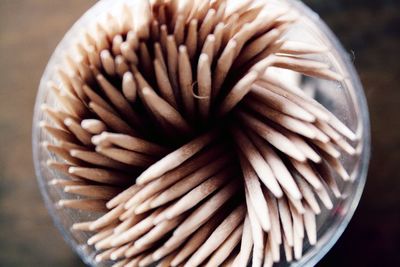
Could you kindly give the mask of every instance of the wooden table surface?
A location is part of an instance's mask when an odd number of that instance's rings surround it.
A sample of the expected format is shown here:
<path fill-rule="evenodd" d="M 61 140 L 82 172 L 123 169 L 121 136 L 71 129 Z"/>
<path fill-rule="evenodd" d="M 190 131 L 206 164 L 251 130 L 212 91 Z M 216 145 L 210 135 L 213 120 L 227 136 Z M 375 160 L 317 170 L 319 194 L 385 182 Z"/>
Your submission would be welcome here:
<path fill-rule="evenodd" d="M 0 266 L 11 267 L 21 266 L 40 267 L 84 266 L 64 242 L 52 223 L 45 208 L 36 183 L 31 156 L 31 119 L 36 92 L 41 74 L 55 46 L 72 23 L 88 8 L 97 1 L 91 0 L 67 0 L 0 0 L 0 261 Z M 400 174 L 399 170 L 400 156 L 400 111 L 400 7 L 393 1 L 335 1 L 309 0 L 306 2 L 319 11 L 342 41 L 348 51 L 353 51 L 355 58 L 355 64 L 360 74 L 369 103 L 372 127 L 373 145 L 369 176 L 362 200 L 349 226 L 337 244 L 321 262 L 319 266 L 390 266 L 400 262 L 398 250 L 400 242 Z"/>

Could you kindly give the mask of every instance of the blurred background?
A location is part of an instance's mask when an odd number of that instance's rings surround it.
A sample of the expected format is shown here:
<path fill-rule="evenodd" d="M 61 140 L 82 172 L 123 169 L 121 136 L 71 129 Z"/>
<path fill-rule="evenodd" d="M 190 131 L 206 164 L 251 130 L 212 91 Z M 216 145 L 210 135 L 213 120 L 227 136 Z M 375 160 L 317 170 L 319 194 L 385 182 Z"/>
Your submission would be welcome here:
<path fill-rule="evenodd" d="M 0 0 L 0 266 L 9 267 L 26 266 L 57 267 L 85 266 L 66 244 L 54 226 L 43 204 L 35 178 L 31 154 L 31 121 L 36 92 L 43 70 L 52 52 L 70 26 L 96 1 L 92 0 L 56 0 Z M 317 266 L 394 266 L 400 263 L 400 195 L 400 102 L 400 0 L 388 0 L 305 0 L 306 4 L 319 13 L 339 38 L 346 49 L 352 56 L 365 90 L 369 105 L 372 128 L 372 156 L 367 184 L 359 206 L 347 229 L 337 243 Z"/>

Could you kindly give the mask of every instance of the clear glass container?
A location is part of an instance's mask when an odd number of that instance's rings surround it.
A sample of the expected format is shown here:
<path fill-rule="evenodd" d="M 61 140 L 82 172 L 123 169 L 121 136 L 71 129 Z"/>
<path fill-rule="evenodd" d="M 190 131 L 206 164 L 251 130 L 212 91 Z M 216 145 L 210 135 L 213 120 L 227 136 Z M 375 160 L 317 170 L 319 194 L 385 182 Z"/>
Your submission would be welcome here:
<path fill-rule="evenodd" d="M 300 1 L 292 0 L 284 0 L 302 15 L 301 22 L 287 33 L 291 38 L 316 43 L 320 43 L 330 48 L 330 52 L 322 60 L 330 63 L 331 67 L 346 77 L 341 83 L 308 78 L 301 80 L 302 86 L 322 104 L 334 114 L 360 137 L 357 147 L 359 155 L 354 157 L 343 156 L 341 160 L 353 179 L 352 183 L 343 183 L 339 185 L 345 197 L 335 200 L 333 209 L 328 211 L 325 208 L 317 218 L 318 236 L 318 242 L 314 247 L 304 243 L 303 256 L 299 261 L 288 264 L 283 262 L 276 266 L 313 266 L 331 249 L 343 232 L 350 220 L 359 202 L 365 184 L 370 154 L 370 130 L 368 110 L 363 90 L 356 72 L 348 55 L 334 35 L 316 13 L 311 10 Z M 48 89 L 46 83 L 51 80 L 57 82 L 56 67 L 61 64 L 65 49 L 69 48 L 82 29 L 101 16 L 123 3 L 132 4 L 130 0 L 104 0 L 98 2 L 79 19 L 67 33 L 57 47 L 50 59 L 41 80 L 36 100 L 32 132 L 33 152 L 36 174 L 45 203 L 56 225 L 66 240 L 86 264 L 93 266 L 109 266 L 108 262 L 99 264 L 94 261 L 95 252 L 94 248 L 86 245 L 88 233 L 71 231 L 70 228 L 73 223 L 96 218 L 100 214 L 90 214 L 68 209 L 57 209 L 55 203 L 62 198 L 70 197 L 60 188 L 48 185 L 50 180 L 62 174 L 46 167 L 46 161 L 54 157 L 40 144 L 44 141 L 52 142 L 52 138 L 39 127 L 39 122 L 47 119 L 40 107 L 42 103 L 57 105 Z"/>

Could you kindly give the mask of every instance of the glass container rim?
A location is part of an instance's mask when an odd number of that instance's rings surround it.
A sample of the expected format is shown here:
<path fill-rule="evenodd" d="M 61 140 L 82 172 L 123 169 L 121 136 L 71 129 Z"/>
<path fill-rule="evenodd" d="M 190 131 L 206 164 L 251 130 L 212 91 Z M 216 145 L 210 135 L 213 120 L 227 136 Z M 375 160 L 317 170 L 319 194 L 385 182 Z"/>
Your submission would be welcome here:
<path fill-rule="evenodd" d="M 337 225 L 332 225 L 330 230 L 323 235 L 330 235 L 324 238 L 323 245 L 320 237 L 316 245 L 307 252 L 301 259 L 290 264 L 290 266 L 313 266 L 324 257 L 337 241 L 344 231 L 352 218 L 361 198 L 366 181 L 370 156 L 370 152 L 371 144 L 369 114 L 366 99 L 363 88 L 349 56 L 337 38 L 326 24 L 318 17 L 320 16 L 299 0 L 283 0 L 304 14 L 314 24 L 319 26 L 319 30 L 325 35 L 334 48 L 341 56 L 337 59 L 350 75 L 351 80 L 361 112 L 360 117 L 363 130 L 362 143 L 363 141 L 363 149 L 360 157 L 359 172 L 356 179 L 357 185 L 346 213 Z M 45 179 L 42 179 L 40 156 L 39 149 L 40 149 L 39 136 L 40 101 L 43 97 L 48 79 L 53 71 L 53 66 L 56 59 L 62 53 L 64 48 L 70 44 L 72 38 L 79 30 L 80 25 L 88 21 L 102 9 L 115 5 L 119 2 L 123 2 L 126 0 L 100 0 L 84 13 L 73 25 L 58 44 L 51 56 L 42 75 L 39 85 L 35 103 L 32 128 L 32 148 L 35 171 L 42 197 L 54 223 L 62 235 L 64 239 L 86 264 L 94 266 L 95 262 L 88 257 L 87 254 L 74 239 L 70 238 L 70 233 L 62 224 L 59 217 L 55 213 L 55 208 L 46 189 Z"/>

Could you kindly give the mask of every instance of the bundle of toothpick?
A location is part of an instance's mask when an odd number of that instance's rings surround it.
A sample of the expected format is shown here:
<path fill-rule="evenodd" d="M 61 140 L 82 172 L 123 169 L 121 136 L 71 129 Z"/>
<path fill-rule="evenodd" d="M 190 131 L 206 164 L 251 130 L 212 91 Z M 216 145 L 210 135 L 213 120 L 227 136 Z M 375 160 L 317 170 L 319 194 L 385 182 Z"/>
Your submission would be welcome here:
<path fill-rule="evenodd" d="M 333 198 L 342 196 L 336 179 L 352 180 L 340 160 L 342 153 L 357 156 L 357 151 L 353 147 L 359 138 L 328 110 L 292 81 L 293 74 L 341 82 L 344 75 L 332 69 L 329 63 L 317 59 L 329 52 L 329 47 L 290 40 L 287 33 L 302 17 L 283 2 L 242 0 L 132 0 L 95 22 L 82 33 L 57 70 L 57 79 L 48 83 L 54 102 L 41 105 L 46 117 L 40 126 L 53 137 L 43 144 L 52 156 L 47 165 L 54 170 L 54 178 L 49 184 L 67 193 L 57 204 L 59 208 L 80 210 L 99 216 L 95 220 L 75 223 L 70 231 L 85 231 L 93 233 L 86 243 L 97 250 L 96 262 L 108 262 L 113 266 L 147 266 L 155 262 L 160 266 L 255 266 L 272 266 L 274 262 L 301 259 L 305 241 L 314 246 L 317 241 L 316 217 L 322 210 L 321 204 L 327 209 L 333 208 Z M 285 256 L 279 255 L 282 247 Z"/>

